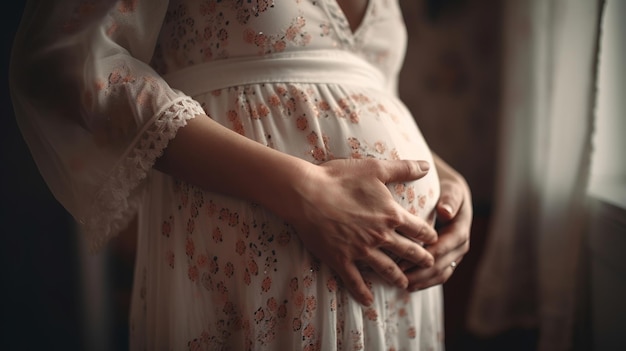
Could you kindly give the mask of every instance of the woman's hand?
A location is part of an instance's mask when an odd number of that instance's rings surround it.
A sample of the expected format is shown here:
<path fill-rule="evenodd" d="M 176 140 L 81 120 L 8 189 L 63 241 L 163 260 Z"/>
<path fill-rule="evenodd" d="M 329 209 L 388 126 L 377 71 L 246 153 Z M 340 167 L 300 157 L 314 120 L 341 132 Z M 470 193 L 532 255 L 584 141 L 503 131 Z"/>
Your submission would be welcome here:
<path fill-rule="evenodd" d="M 303 179 L 300 193 L 302 201 L 299 205 L 292 204 L 290 213 L 281 212 L 286 219 L 294 225 L 305 247 L 337 273 L 351 294 L 362 304 L 371 305 L 373 297 L 356 265 L 368 266 L 389 282 L 402 288 L 407 288 L 409 281 L 398 265 L 382 249 L 418 267 L 431 267 L 434 261 L 432 255 L 417 242 L 428 244 L 436 242 L 437 234 L 427 222 L 411 214 L 395 201 L 385 183 L 411 181 L 424 177 L 429 167 L 427 162 L 341 159 L 327 162 L 319 166 L 314 166 Z"/>
<path fill-rule="evenodd" d="M 439 225 L 437 243 L 427 246 L 426 250 L 432 254 L 435 259 L 434 266 L 425 269 L 409 262 L 402 262 L 401 265 L 409 280 L 408 290 L 413 291 L 423 289 L 446 282 L 469 249 L 470 235 L 473 209 L 470 190 L 464 178 L 438 157 L 435 157 L 435 164 L 439 173 L 441 193 L 436 209 Z"/>

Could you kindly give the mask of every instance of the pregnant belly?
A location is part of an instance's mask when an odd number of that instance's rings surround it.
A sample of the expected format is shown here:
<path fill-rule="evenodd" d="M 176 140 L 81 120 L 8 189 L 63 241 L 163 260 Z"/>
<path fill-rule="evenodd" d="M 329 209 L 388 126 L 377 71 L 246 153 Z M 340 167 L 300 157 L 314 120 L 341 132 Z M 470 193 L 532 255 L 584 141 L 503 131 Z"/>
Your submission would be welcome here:
<path fill-rule="evenodd" d="M 336 158 L 363 158 L 425 160 L 433 163 L 431 152 L 408 110 L 395 98 L 384 94 L 332 85 L 308 84 L 258 84 L 228 88 L 196 97 L 202 103 L 210 117 L 227 127 L 262 144 L 317 164 Z M 433 166 L 428 175 L 416 181 L 388 184 L 389 189 L 398 202 L 415 215 L 425 218 L 430 218 L 439 195 L 439 186 L 436 171 Z"/>

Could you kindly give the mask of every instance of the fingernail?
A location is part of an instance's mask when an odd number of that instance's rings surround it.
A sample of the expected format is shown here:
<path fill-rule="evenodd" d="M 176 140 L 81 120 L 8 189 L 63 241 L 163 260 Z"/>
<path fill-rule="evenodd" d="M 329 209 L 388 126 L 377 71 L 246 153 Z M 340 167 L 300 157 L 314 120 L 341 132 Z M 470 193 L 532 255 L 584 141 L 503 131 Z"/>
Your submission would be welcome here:
<path fill-rule="evenodd" d="M 441 207 L 444 211 L 450 215 L 452 215 L 452 210 L 453 212 L 452 206 L 449 204 L 443 204 Z"/>
<path fill-rule="evenodd" d="M 364 301 L 364 306 L 366 307 L 370 307 L 372 305 L 373 301 L 374 300 L 368 297 L 366 297 L 365 299 L 364 297 L 363 303 Z"/>
<path fill-rule="evenodd" d="M 421 171 L 428 171 L 430 168 L 430 164 L 426 161 L 418 161 L 418 165 Z"/>
<path fill-rule="evenodd" d="M 406 289 L 408 286 L 408 280 L 402 279 L 401 279 L 396 282 L 396 286 L 402 289 Z"/>

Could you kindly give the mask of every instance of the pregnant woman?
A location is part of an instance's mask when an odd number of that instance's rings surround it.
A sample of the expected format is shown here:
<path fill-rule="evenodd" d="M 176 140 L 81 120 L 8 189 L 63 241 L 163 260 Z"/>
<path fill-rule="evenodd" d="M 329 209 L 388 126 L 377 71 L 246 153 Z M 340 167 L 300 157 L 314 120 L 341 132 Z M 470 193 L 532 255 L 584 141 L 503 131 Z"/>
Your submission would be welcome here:
<path fill-rule="evenodd" d="M 138 214 L 138 244 L 130 322 L 132 349 L 253 350 L 440 350 L 443 346 L 441 283 L 446 280 L 467 250 L 472 205 L 464 179 L 432 154 L 409 112 L 397 98 L 396 84 L 407 38 L 398 4 L 392 0 L 231 0 L 30 1 L 14 46 L 11 77 L 13 98 L 20 127 L 38 165 L 52 192 L 85 228 L 96 250 Z M 444 222 L 438 235 L 432 227 L 436 215 Z"/>

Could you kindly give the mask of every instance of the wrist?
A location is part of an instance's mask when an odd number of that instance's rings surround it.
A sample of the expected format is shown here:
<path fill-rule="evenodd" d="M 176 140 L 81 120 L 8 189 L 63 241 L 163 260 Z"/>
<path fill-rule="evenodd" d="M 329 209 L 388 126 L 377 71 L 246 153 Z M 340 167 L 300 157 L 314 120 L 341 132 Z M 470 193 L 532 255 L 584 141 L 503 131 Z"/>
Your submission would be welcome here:
<path fill-rule="evenodd" d="M 319 184 L 315 179 L 319 173 L 320 167 L 307 161 L 285 154 L 281 154 L 278 158 L 276 165 L 268 165 L 267 171 L 263 173 L 255 194 L 253 200 L 288 222 L 293 223 L 301 221 L 307 197 L 314 192 L 317 184 Z"/>

